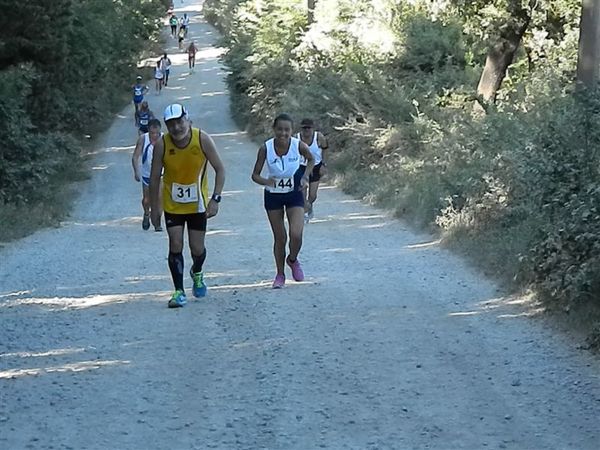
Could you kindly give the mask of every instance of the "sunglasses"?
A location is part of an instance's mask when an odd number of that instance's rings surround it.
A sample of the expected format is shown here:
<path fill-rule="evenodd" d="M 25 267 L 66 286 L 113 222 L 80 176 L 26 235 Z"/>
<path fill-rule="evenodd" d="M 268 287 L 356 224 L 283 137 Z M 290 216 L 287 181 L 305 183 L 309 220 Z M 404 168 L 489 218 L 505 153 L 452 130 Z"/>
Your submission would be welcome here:
<path fill-rule="evenodd" d="M 310 126 L 303 126 L 300 128 L 305 129 L 311 129 L 314 127 Z"/>

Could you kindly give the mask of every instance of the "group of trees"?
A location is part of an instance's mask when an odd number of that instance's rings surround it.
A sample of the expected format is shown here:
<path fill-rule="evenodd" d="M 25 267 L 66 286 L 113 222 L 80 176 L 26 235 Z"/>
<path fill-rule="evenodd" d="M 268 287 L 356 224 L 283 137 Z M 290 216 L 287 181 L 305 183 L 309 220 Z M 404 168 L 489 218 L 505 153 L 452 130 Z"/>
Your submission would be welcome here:
<path fill-rule="evenodd" d="M 7 205 L 38 203 L 48 199 L 55 194 L 51 188 L 58 177 L 71 175 L 79 169 L 81 153 L 79 138 L 83 133 L 98 129 L 97 124 L 105 120 L 112 108 L 123 101 L 126 90 L 133 82 L 137 59 L 152 37 L 156 37 L 160 25 L 159 20 L 166 11 L 167 0 L 115 0 L 108 3 L 102 0 L 29 0 L 25 2 L 2 0 L 0 22 L 0 142 L 0 203 L 7 211 Z"/>
<path fill-rule="evenodd" d="M 460 242 L 461 248 L 473 247 L 478 263 L 520 286 L 532 286 L 545 297 L 564 307 L 590 300 L 596 302 L 600 291 L 600 218 L 600 190 L 597 185 L 600 174 L 600 127 L 600 101 L 595 91 L 577 89 L 578 48 L 594 68 L 597 63 L 597 51 L 580 44 L 581 0 L 321 0 L 206 0 L 205 15 L 222 30 L 228 51 L 224 61 L 232 68 L 228 80 L 232 93 L 233 111 L 239 121 L 261 136 L 267 135 L 270 119 L 282 109 L 298 117 L 308 115 L 316 118 L 333 143 L 339 181 L 348 191 L 388 205 L 408 220 L 435 227 L 451 242 Z M 584 43 L 587 29 L 582 29 L 581 39 Z"/>

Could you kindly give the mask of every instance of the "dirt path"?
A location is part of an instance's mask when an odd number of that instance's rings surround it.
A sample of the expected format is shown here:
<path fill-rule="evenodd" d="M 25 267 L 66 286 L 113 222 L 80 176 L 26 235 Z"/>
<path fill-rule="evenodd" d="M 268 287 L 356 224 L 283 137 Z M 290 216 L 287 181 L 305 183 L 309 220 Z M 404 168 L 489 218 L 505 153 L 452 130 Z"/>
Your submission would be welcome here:
<path fill-rule="evenodd" d="M 193 121 L 214 135 L 229 173 L 220 215 L 209 223 L 207 274 L 210 295 L 177 311 L 165 308 L 171 287 L 166 260 L 166 234 L 141 231 L 140 186 L 132 180 L 130 156 L 136 136 L 129 106 L 118 116 L 98 146 L 92 179 L 84 184 L 72 218 L 58 229 L 46 230 L 3 248 L 0 259 L 0 449 L 411 449 L 472 449 L 495 448 L 534 449 L 597 449 L 600 445 L 600 363 L 525 314 L 527 308 L 501 296 L 494 287 L 426 236 L 409 232 L 402 224 L 326 185 L 316 206 L 316 220 L 307 227 L 302 255 L 308 281 L 275 292 L 269 288 L 273 273 L 270 233 L 262 206 L 261 189 L 249 181 L 256 147 L 232 122 L 214 30 L 201 20 L 197 3 L 191 0 L 182 5 L 192 16 L 191 33 L 201 48 L 195 74 L 188 74 L 185 57 L 168 41 L 174 65 L 171 86 L 160 96 L 148 95 L 152 110 L 158 113 L 174 99 L 189 105 Z"/>

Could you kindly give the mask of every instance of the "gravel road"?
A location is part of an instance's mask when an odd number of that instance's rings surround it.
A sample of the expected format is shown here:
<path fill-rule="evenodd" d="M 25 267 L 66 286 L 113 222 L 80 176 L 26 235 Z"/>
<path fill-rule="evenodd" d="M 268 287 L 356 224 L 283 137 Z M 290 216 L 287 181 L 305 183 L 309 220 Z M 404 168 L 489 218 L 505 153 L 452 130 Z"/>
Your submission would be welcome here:
<path fill-rule="evenodd" d="M 129 161 L 136 137 L 130 105 L 116 116 L 111 127 L 97 142 L 91 179 L 77 186 L 80 191 L 72 216 L 57 229 L 44 230 L 0 249 L 0 449 L 486 449 L 600 449 L 600 361 L 529 314 L 536 309 L 527 299 L 506 297 L 492 284 L 425 234 L 416 234 L 386 213 L 354 200 L 326 183 L 316 205 L 316 220 L 307 226 L 301 258 L 308 278 L 304 283 L 289 282 L 283 291 L 269 289 L 274 272 L 271 235 L 262 206 L 262 190 L 249 180 L 257 147 L 231 120 L 217 33 L 202 20 L 198 0 L 175 4 L 193 16 L 190 32 L 200 48 L 195 74 L 188 73 L 186 58 L 168 37 L 168 50 L 174 63 L 170 86 L 160 95 L 148 94 L 151 109 L 158 113 L 173 100 L 188 104 L 193 122 L 213 135 L 226 165 L 228 177 L 219 215 L 208 223 L 206 274 L 210 295 L 175 311 L 165 307 L 172 288 L 168 272 L 166 234 L 141 230 L 140 184 L 134 182 Z"/>

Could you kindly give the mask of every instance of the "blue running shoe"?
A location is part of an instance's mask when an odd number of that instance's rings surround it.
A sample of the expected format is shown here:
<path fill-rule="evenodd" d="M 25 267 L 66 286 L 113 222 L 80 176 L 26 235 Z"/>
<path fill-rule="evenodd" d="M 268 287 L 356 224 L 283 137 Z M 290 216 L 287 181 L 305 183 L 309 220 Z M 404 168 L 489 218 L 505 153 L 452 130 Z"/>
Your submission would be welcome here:
<path fill-rule="evenodd" d="M 184 292 L 180 290 L 176 290 L 171 297 L 168 303 L 168 307 L 171 308 L 175 308 L 182 307 L 187 303 L 187 299 L 185 294 Z"/>
<path fill-rule="evenodd" d="M 207 287 L 203 280 L 203 272 L 194 273 L 190 268 L 190 275 L 193 280 L 193 295 L 197 298 L 206 296 L 207 291 Z"/>

